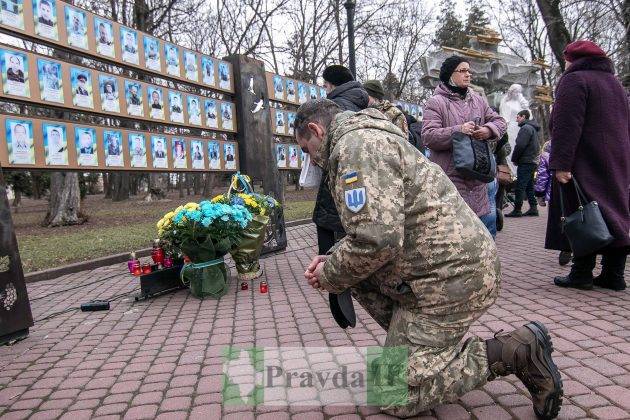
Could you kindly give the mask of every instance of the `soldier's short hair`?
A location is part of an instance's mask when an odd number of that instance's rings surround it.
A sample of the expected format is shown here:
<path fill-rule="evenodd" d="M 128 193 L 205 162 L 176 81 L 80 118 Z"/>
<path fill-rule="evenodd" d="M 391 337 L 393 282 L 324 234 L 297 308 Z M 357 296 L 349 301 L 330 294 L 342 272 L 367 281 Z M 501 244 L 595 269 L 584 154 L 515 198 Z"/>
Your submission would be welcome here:
<path fill-rule="evenodd" d="M 316 99 L 314 100 L 310 100 L 299 107 L 295 120 L 294 125 L 296 136 L 303 137 L 308 137 L 307 125 L 311 122 L 317 122 L 325 127 L 329 126 L 334 116 L 343 110 L 334 102 L 328 99 Z"/>
<path fill-rule="evenodd" d="M 531 115 L 529 110 L 520 110 L 517 115 L 523 117 L 528 120 L 531 118 Z"/>

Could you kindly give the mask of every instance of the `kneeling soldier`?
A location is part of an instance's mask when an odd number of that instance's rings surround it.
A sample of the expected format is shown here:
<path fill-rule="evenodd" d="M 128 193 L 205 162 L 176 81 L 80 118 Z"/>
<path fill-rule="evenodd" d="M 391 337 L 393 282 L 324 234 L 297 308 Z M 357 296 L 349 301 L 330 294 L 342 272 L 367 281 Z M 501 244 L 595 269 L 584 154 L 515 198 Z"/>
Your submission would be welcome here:
<path fill-rule="evenodd" d="M 324 99 L 307 102 L 299 108 L 295 122 L 296 137 L 302 149 L 308 152 L 314 162 L 328 173 L 329 184 L 347 234 L 331 255 L 315 257 L 304 275 L 311 286 L 339 294 L 350 287 L 354 297 L 387 332 L 385 347 L 406 346 L 409 352 L 407 371 L 408 398 L 405 404 L 382 407 L 387 413 L 398 416 L 412 416 L 445 402 L 449 402 L 499 376 L 516 374 L 531 393 L 535 412 L 540 418 L 553 418 L 558 414 L 562 400 L 562 384 L 560 374 L 551 357 L 553 347 L 547 330 L 540 322 L 531 322 L 511 332 L 486 340 L 474 336 L 461 343 L 470 326 L 495 302 L 499 291 L 500 265 L 495 244 L 482 222 L 466 204 L 440 167 L 428 161 L 381 112 L 369 108 L 356 113 L 341 110 L 334 102 Z"/>

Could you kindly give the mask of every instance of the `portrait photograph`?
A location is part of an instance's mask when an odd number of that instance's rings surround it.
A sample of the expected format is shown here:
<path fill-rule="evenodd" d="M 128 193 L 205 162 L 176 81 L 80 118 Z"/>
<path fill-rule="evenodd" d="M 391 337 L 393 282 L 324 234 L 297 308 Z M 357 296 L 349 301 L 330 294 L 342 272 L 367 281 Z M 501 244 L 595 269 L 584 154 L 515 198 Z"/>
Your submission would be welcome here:
<path fill-rule="evenodd" d="M 295 83 L 292 79 L 287 79 L 286 82 L 286 90 L 287 98 L 285 98 L 289 101 L 294 102 L 296 101 L 296 96 Z"/>
<path fill-rule="evenodd" d="M 208 144 L 208 149 L 209 169 L 221 169 L 220 156 L 220 152 L 219 143 L 215 141 L 209 141 Z"/>
<path fill-rule="evenodd" d="M 235 148 L 235 144 L 233 143 L 224 143 L 224 153 L 225 169 L 234 170 L 236 169 Z"/>
<path fill-rule="evenodd" d="M 302 104 L 308 101 L 307 94 L 307 86 L 302 82 L 298 82 L 298 101 L 301 105 Z"/>
<path fill-rule="evenodd" d="M 310 86 L 310 99 L 313 100 L 318 98 L 317 89 L 317 87 L 315 86 Z"/>
<path fill-rule="evenodd" d="M 202 76 L 202 80 L 204 84 L 211 86 L 215 86 L 216 83 L 215 78 L 215 69 L 214 62 L 211 58 L 206 56 L 201 56 Z"/>
<path fill-rule="evenodd" d="M 118 79 L 112 76 L 101 74 L 99 76 L 99 88 L 101 103 L 101 108 L 103 111 L 110 112 L 120 113 L 120 103 L 119 94 Z"/>
<path fill-rule="evenodd" d="M 20 29 L 24 29 L 24 0 L 0 0 L 0 23 L 9 26 Z"/>
<path fill-rule="evenodd" d="M 143 93 L 142 86 L 139 82 L 135 82 L 130 80 L 125 80 L 125 95 L 127 107 L 127 113 L 132 116 L 137 116 L 144 117 L 143 97 Z"/>
<path fill-rule="evenodd" d="M 131 159 L 131 167 L 146 168 L 147 166 L 147 155 L 145 138 L 143 134 L 137 133 L 128 133 L 128 143 L 129 151 Z"/>
<path fill-rule="evenodd" d="M 65 7 L 65 17 L 67 37 L 67 43 L 71 46 L 86 50 L 88 50 L 87 23 L 86 13 L 85 12 L 67 5 Z"/>
<path fill-rule="evenodd" d="M 199 78 L 198 77 L 198 72 L 197 57 L 195 53 L 190 51 L 184 50 L 183 55 L 184 61 L 185 75 L 186 79 L 191 81 L 198 82 Z"/>
<path fill-rule="evenodd" d="M 276 110 L 275 113 L 275 125 L 276 129 L 275 130 L 276 134 L 286 134 L 286 127 L 284 119 L 284 112 L 280 110 Z"/>
<path fill-rule="evenodd" d="M 45 165 L 59 165 L 61 166 L 68 165 L 68 153 L 66 131 L 66 126 L 62 124 L 44 123 L 42 126 L 43 141 L 45 152 Z"/>
<path fill-rule="evenodd" d="M 203 144 L 201 140 L 191 140 L 191 146 L 192 168 L 195 169 L 205 169 L 204 152 Z"/>
<path fill-rule="evenodd" d="M 122 53 L 122 61 L 132 64 L 139 65 L 138 41 L 137 32 L 128 28 L 120 27 L 120 38 Z"/>
<path fill-rule="evenodd" d="M 187 168 L 186 147 L 186 143 L 185 139 L 181 138 L 177 138 L 173 137 L 172 140 L 172 146 L 173 166 L 174 168 L 185 169 Z"/>
<path fill-rule="evenodd" d="M 158 120 L 164 120 L 164 106 L 163 93 L 162 89 L 154 86 L 147 86 L 147 95 L 149 102 L 149 114 L 150 118 Z"/>
<path fill-rule="evenodd" d="M 299 166 L 298 147 L 296 146 L 291 145 L 288 147 L 289 161 L 289 167 L 292 168 L 298 168 Z"/>
<path fill-rule="evenodd" d="M 206 125 L 211 128 L 218 128 L 218 123 L 216 103 L 215 99 L 206 99 L 204 108 L 206 120 Z"/>
<path fill-rule="evenodd" d="M 188 123 L 192 125 L 196 125 L 201 126 L 201 116 L 200 101 L 199 97 L 195 96 L 187 96 L 187 105 Z"/>
<path fill-rule="evenodd" d="M 145 35 L 143 39 L 144 47 L 145 64 L 146 68 L 155 71 L 161 71 L 161 63 L 159 43 L 157 39 Z"/>
<path fill-rule="evenodd" d="M 58 24 L 56 6 L 55 0 L 33 0 L 34 25 L 35 29 L 35 34 L 48 39 L 59 40 L 58 29 Z"/>
<path fill-rule="evenodd" d="M 278 168 L 287 168 L 286 149 L 285 145 L 281 144 L 277 144 L 276 146 L 276 150 L 277 164 Z"/>
<path fill-rule="evenodd" d="M 111 22 L 98 17 L 94 17 L 94 28 L 97 53 L 110 58 L 115 58 L 115 51 L 113 31 L 113 26 Z"/>
<path fill-rule="evenodd" d="M 39 87 L 41 99 L 45 101 L 54 102 L 63 104 L 64 102 L 63 86 L 62 81 L 62 68 L 61 63 L 51 61 L 43 59 L 38 59 L 37 62 Z"/>
<path fill-rule="evenodd" d="M 284 98 L 284 85 L 282 77 L 278 75 L 274 75 L 273 78 L 274 95 L 275 99 L 283 100 Z"/>
<path fill-rule="evenodd" d="M 327 98 L 327 93 L 325 89 L 326 88 L 320 87 L 319 90 L 320 94 L 320 98 Z"/>
<path fill-rule="evenodd" d="M 224 62 L 220 62 L 218 67 L 219 79 L 219 88 L 229 90 L 231 85 L 230 74 L 229 68 L 228 64 Z"/>
<path fill-rule="evenodd" d="M 180 69 L 179 54 L 179 50 L 177 46 L 171 44 L 165 43 L 164 47 L 164 51 L 166 66 L 166 72 L 170 75 L 179 77 L 181 74 Z"/>
<path fill-rule="evenodd" d="M 124 167 L 124 158 L 122 136 L 122 132 L 115 130 L 103 130 L 103 145 L 105 153 L 105 165 L 108 167 Z"/>
<path fill-rule="evenodd" d="M 287 113 L 287 118 L 288 134 L 292 136 L 294 135 L 296 113 L 292 112 L 288 112 L 290 113 Z"/>
<path fill-rule="evenodd" d="M 168 169 L 167 150 L 167 141 L 166 137 L 153 135 L 151 139 L 152 161 L 153 167 L 154 168 Z"/>
<path fill-rule="evenodd" d="M 222 102 L 221 105 L 221 120 L 222 128 L 226 130 L 233 130 L 234 126 L 233 119 L 233 114 L 232 103 Z"/>
<path fill-rule="evenodd" d="M 27 56 L 23 53 L 5 50 L 0 50 L 0 62 L 2 73 L 3 90 L 4 94 L 30 98 L 30 93 Z"/>
<path fill-rule="evenodd" d="M 170 91 L 168 92 L 169 98 L 169 107 L 170 121 L 178 123 L 184 123 L 183 106 L 182 99 L 182 95 L 180 92 Z"/>
<path fill-rule="evenodd" d="M 32 121 L 10 119 L 6 119 L 5 124 L 5 133 L 8 146 L 9 158 L 10 164 L 20 164 L 35 165 L 35 158 Z"/>
<path fill-rule="evenodd" d="M 98 166 L 96 132 L 94 128 L 75 126 L 75 146 L 78 159 L 78 166 Z"/>
<path fill-rule="evenodd" d="M 73 100 L 73 105 L 86 108 L 93 108 L 93 93 L 91 72 L 86 69 L 73 68 L 71 70 L 71 84 Z"/>

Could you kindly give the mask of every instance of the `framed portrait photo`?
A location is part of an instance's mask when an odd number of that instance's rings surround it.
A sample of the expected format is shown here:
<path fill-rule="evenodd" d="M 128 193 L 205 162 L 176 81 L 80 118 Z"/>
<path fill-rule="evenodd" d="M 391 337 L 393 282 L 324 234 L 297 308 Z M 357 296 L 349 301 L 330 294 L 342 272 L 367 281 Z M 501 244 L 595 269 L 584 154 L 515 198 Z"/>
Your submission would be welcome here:
<path fill-rule="evenodd" d="M 201 56 L 202 76 L 202 80 L 204 84 L 211 86 L 216 86 L 215 73 L 215 69 L 214 60 L 206 56 Z"/>
<path fill-rule="evenodd" d="M 218 70 L 219 76 L 219 88 L 229 90 L 231 86 L 231 80 L 230 69 L 228 63 L 224 62 L 219 62 Z"/>
<path fill-rule="evenodd" d="M 235 143 L 224 143 L 224 153 L 225 169 L 231 170 L 235 170 L 236 168 L 235 147 Z"/>
<path fill-rule="evenodd" d="M 220 152 L 219 143 L 216 141 L 208 141 L 208 149 L 209 169 L 221 169 Z"/>
<path fill-rule="evenodd" d="M 190 51 L 184 50 L 183 54 L 185 74 L 186 79 L 191 81 L 198 82 L 199 78 L 198 71 L 197 56 L 194 52 Z"/>
<path fill-rule="evenodd" d="M 204 152 L 205 152 L 202 141 L 194 139 L 196 140 L 191 140 L 191 151 L 192 169 L 205 169 L 205 165 Z"/>
<path fill-rule="evenodd" d="M 289 145 L 288 148 L 289 162 L 289 168 L 293 168 L 295 169 L 299 168 L 299 164 L 298 147 L 293 145 Z"/>
<path fill-rule="evenodd" d="M 173 44 L 165 43 L 164 46 L 164 51 L 166 67 L 166 71 L 168 75 L 179 77 L 181 76 L 180 67 L 179 48 Z"/>
<path fill-rule="evenodd" d="M 311 100 L 318 99 L 318 94 L 317 87 L 315 86 L 310 86 L 310 98 Z"/>
<path fill-rule="evenodd" d="M 164 120 L 165 116 L 164 111 L 164 104 L 163 93 L 162 89 L 155 86 L 147 86 L 147 93 L 149 104 L 149 115 L 151 119 Z"/>
<path fill-rule="evenodd" d="M 27 120 L 9 119 L 8 117 L 5 121 L 5 134 L 8 147 L 9 163 L 21 165 L 23 164 L 30 165 L 35 165 L 34 139 L 32 122 Z"/>
<path fill-rule="evenodd" d="M 128 143 L 129 151 L 131 158 L 131 167 L 142 168 L 147 168 L 147 154 L 146 143 L 144 135 L 140 133 L 128 133 Z"/>
<path fill-rule="evenodd" d="M 200 126 L 201 124 L 201 114 L 200 101 L 199 97 L 190 95 L 187 98 L 187 104 L 188 124 Z"/>
<path fill-rule="evenodd" d="M 152 162 L 153 168 L 168 169 L 167 146 L 167 140 L 165 136 L 152 135 L 151 138 Z"/>
<path fill-rule="evenodd" d="M 124 158 L 123 147 L 122 132 L 117 130 L 103 130 L 103 146 L 105 153 L 105 165 L 108 167 L 124 167 Z"/>
<path fill-rule="evenodd" d="M 5 94 L 30 98 L 29 76 L 27 56 L 20 52 L 0 49 L 0 65 L 2 73 L 3 91 Z"/>
<path fill-rule="evenodd" d="M 64 166 L 68 165 L 68 156 L 67 133 L 65 124 L 49 123 L 42 123 L 42 131 L 45 154 L 45 165 Z"/>
<path fill-rule="evenodd" d="M 138 33 L 135 31 L 121 26 L 120 31 L 120 38 L 122 54 L 122 60 L 125 62 L 136 65 L 139 65 L 138 40 Z"/>
<path fill-rule="evenodd" d="M 24 30 L 24 0 L 0 0 L 0 23 L 5 25 Z"/>
<path fill-rule="evenodd" d="M 43 101 L 53 102 L 63 104 L 64 100 L 63 86 L 62 69 L 61 63 L 39 58 L 37 60 L 38 80 L 39 82 L 40 96 Z"/>
<path fill-rule="evenodd" d="M 213 99 L 205 99 L 204 111 L 206 119 L 206 125 L 211 128 L 218 128 L 218 123 L 216 101 Z"/>
<path fill-rule="evenodd" d="M 144 109 L 143 92 L 142 85 L 138 82 L 133 81 L 129 80 L 125 80 L 125 96 L 127 107 L 127 113 L 132 116 L 144 117 Z"/>
<path fill-rule="evenodd" d="M 169 90 L 168 94 L 169 96 L 169 113 L 171 122 L 180 123 L 184 123 L 183 107 L 182 98 L 182 94 L 179 92 Z"/>
<path fill-rule="evenodd" d="M 59 41 L 58 25 L 56 0 L 33 0 L 33 11 L 35 34 L 44 38 Z"/>
<path fill-rule="evenodd" d="M 288 112 L 287 115 L 287 120 L 288 134 L 292 136 L 294 135 L 296 113 L 292 112 Z"/>
<path fill-rule="evenodd" d="M 87 18 L 85 12 L 68 5 L 66 5 L 64 9 L 66 26 L 67 40 L 68 45 L 85 50 L 88 50 L 87 24 Z"/>
<path fill-rule="evenodd" d="M 277 144 L 276 147 L 276 152 L 277 164 L 278 168 L 286 168 L 287 166 L 286 148 L 284 144 Z"/>
<path fill-rule="evenodd" d="M 98 54 L 111 58 L 115 58 L 115 48 L 113 31 L 114 31 L 112 22 L 95 16 L 94 19 L 94 34 L 96 42 L 96 50 Z"/>
<path fill-rule="evenodd" d="M 286 90 L 287 98 L 285 98 L 289 101 L 294 102 L 296 101 L 296 95 L 295 84 L 294 80 L 288 79 L 286 81 Z"/>
<path fill-rule="evenodd" d="M 320 87 L 319 90 L 320 94 L 320 98 L 325 99 L 323 98 L 327 98 L 327 93 L 325 89 L 326 88 Z"/>
<path fill-rule="evenodd" d="M 226 102 L 221 102 L 221 124 L 223 129 L 228 130 L 234 130 L 233 112 L 232 103 Z"/>
<path fill-rule="evenodd" d="M 284 98 L 284 84 L 283 79 L 282 77 L 278 75 L 274 75 L 273 77 L 274 97 L 276 99 L 283 100 Z"/>
<path fill-rule="evenodd" d="M 75 126 L 75 145 L 78 163 L 79 166 L 98 166 L 96 131 L 95 128 Z"/>
<path fill-rule="evenodd" d="M 308 101 L 307 93 L 307 86 L 302 82 L 298 82 L 298 101 L 301 105 L 302 104 Z"/>
<path fill-rule="evenodd" d="M 146 68 L 155 71 L 161 71 L 161 61 L 160 48 L 159 41 L 155 38 L 145 35 L 144 34 L 143 41 L 144 46 L 145 66 Z"/>
<path fill-rule="evenodd" d="M 120 113 L 120 97 L 119 93 L 118 78 L 104 74 L 99 74 L 99 89 L 102 111 Z"/>
<path fill-rule="evenodd" d="M 92 76 L 90 70 L 71 67 L 71 82 L 73 101 L 74 106 L 93 109 L 94 108 L 93 101 L 93 97 Z"/>
<path fill-rule="evenodd" d="M 286 134 L 286 126 L 284 116 L 284 112 L 281 110 L 275 110 L 275 130 L 276 134 Z"/>
<path fill-rule="evenodd" d="M 172 149 L 173 167 L 179 169 L 187 169 L 187 162 L 186 139 L 173 137 L 172 140 Z"/>

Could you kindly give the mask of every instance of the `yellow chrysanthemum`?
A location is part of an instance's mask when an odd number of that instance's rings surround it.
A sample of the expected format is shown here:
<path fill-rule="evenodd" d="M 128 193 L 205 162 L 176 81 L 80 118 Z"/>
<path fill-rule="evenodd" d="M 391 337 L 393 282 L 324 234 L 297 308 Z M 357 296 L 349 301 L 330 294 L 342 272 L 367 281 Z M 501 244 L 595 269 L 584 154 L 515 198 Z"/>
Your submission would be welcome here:
<path fill-rule="evenodd" d="M 218 201 L 223 201 L 224 197 L 223 195 L 219 195 L 215 197 L 210 201 L 213 203 L 220 202 Z"/>
<path fill-rule="evenodd" d="M 184 209 L 184 206 L 181 206 L 181 205 L 177 207 L 174 211 L 175 214 Z"/>
<path fill-rule="evenodd" d="M 199 208 L 199 204 L 192 202 L 190 202 L 185 205 L 184 204 L 184 209 L 189 210 L 198 210 Z"/>
<path fill-rule="evenodd" d="M 172 220 L 173 216 L 174 218 L 175 212 L 170 212 L 166 213 L 163 218 L 163 220 Z"/>
<path fill-rule="evenodd" d="M 162 229 L 164 224 L 164 219 L 162 219 L 158 221 L 156 226 L 158 230 Z"/>

